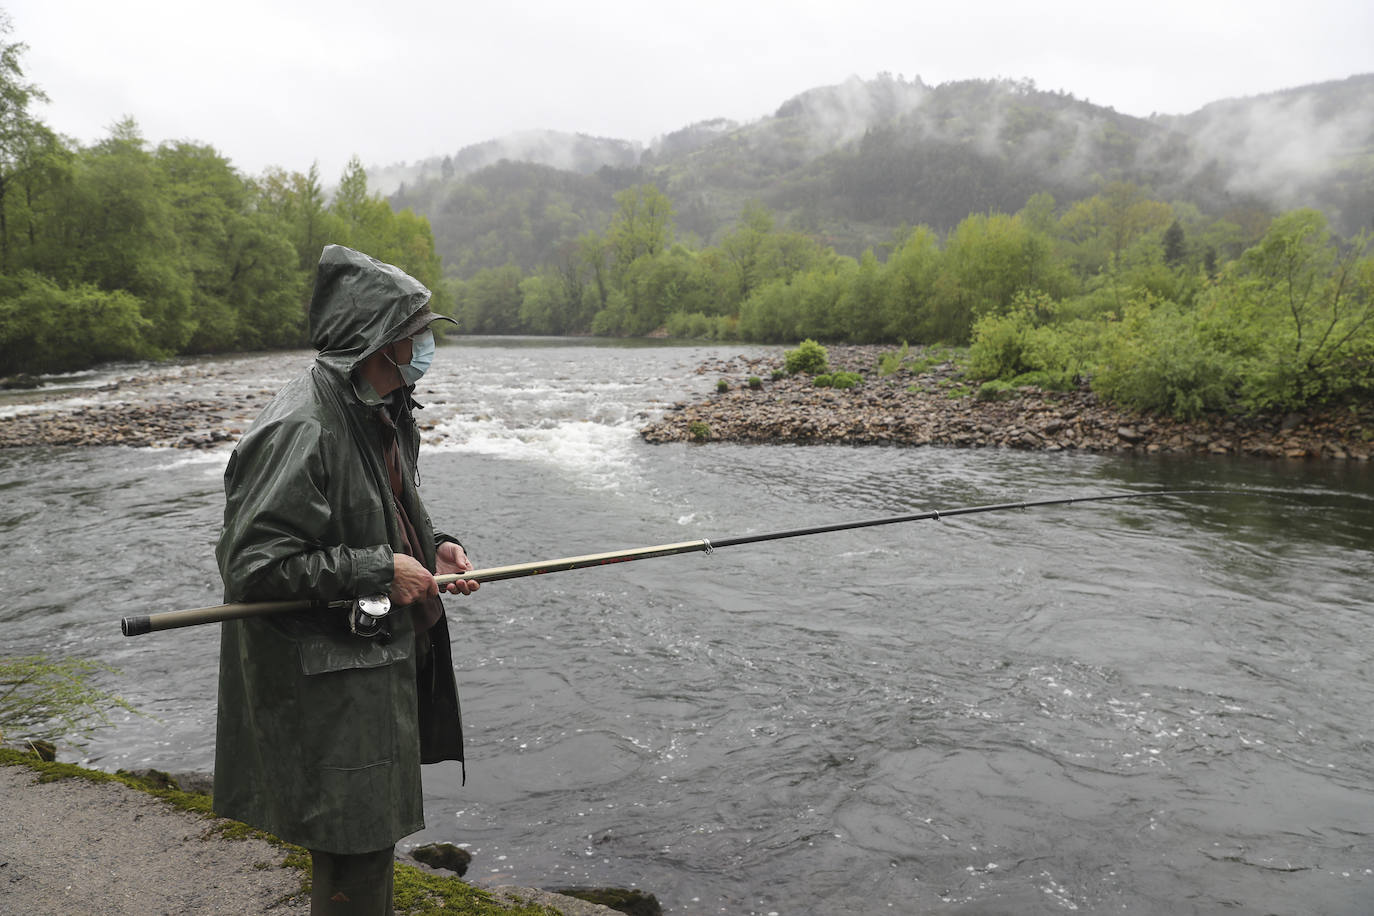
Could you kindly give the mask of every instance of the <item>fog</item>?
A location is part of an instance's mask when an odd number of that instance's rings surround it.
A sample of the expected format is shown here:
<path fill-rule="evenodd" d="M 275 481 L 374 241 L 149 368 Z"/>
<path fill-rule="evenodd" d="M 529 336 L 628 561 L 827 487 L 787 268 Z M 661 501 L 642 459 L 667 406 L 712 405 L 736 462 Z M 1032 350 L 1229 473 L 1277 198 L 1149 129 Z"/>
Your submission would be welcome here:
<path fill-rule="evenodd" d="M 10 0 L 11 39 L 27 43 L 26 73 L 52 100 L 35 111 L 50 126 L 80 143 L 97 142 L 123 116 L 133 116 L 150 142 L 187 139 L 212 145 L 250 176 L 272 166 L 302 172 L 315 163 L 330 184 L 354 154 L 370 167 L 414 163 L 498 139 L 554 132 L 612 138 L 645 150 L 686 126 L 716 121 L 751 124 L 812 87 L 847 86 L 889 72 L 915 88 L 966 79 L 1026 80 L 1140 117 L 1194 112 L 1211 102 L 1374 71 L 1374 5 L 1364 0 L 1313 0 L 1299 8 L 1273 0 L 1107 4 L 1092 0 L 934 5 L 882 0 L 829 4 L 808 0 L 702 1 L 686 6 L 600 0 L 577 4 L 535 0 L 514 4 L 441 4 L 404 0 L 378 5 L 355 0 L 246 0 L 228 7 L 169 0 Z M 861 109 L 873 98 L 860 92 L 817 118 L 816 149 L 848 136 L 873 113 Z M 1340 136 L 1320 139 L 1324 150 L 1340 143 Z"/>

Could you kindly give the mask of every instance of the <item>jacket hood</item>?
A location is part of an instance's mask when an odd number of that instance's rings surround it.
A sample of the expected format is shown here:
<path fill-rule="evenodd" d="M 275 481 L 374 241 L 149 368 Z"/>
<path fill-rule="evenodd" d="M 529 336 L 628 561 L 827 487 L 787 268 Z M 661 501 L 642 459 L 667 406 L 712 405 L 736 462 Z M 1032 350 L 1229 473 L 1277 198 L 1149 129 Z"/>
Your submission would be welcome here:
<path fill-rule="evenodd" d="M 398 338 L 409 319 L 426 306 L 431 297 L 430 290 L 397 267 L 379 261 L 363 253 L 338 245 L 324 247 L 319 263 L 309 311 L 310 344 L 324 355 L 347 357 L 350 367 L 387 343 Z"/>

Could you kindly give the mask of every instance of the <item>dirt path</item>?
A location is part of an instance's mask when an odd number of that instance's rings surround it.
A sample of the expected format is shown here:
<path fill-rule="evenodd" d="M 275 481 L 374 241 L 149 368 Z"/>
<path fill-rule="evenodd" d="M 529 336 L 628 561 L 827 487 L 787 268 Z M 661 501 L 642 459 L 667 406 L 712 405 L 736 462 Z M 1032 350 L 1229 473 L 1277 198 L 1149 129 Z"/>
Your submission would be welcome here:
<path fill-rule="evenodd" d="M 284 916 L 310 913 L 309 896 L 302 891 L 302 871 L 285 863 L 288 852 L 262 839 L 227 837 L 216 827 L 227 822 L 179 809 L 161 799 L 118 782 L 68 778 L 43 783 L 37 772 L 23 765 L 0 765 L 0 913 L 4 916 Z M 498 902 L 491 908 L 542 906 L 561 916 L 618 916 L 612 909 L 542 890 L 514 887 L 486 888 Z"/>
<path fill-rule="evenodd" d="M 309 899 L 301 895 L 301 872 L 284 866 L 285 851 L 259 839 L 227 839 L 212 833 L 214 822 L 200 815 L 179 810 L 150 795 L 118 783 L 65 779 L 40 784 L 36 773 L 21 765 L 0 768 L 0 913 L 63 916 L 156 916 L 163 914 L 218 914 L 222 916 L 309 913 Z"/>

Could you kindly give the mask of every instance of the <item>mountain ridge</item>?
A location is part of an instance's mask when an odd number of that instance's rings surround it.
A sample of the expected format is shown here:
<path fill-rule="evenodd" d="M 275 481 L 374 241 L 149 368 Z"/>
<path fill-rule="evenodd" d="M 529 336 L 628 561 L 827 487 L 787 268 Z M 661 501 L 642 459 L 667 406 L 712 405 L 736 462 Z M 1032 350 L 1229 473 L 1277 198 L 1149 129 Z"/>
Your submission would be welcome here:
<path fill-rule="evenodd" d="M 1185 115 L 1132 116 L 1061 91 L 1042 91 L 1030 80 L 964 80 L 934 85 L 884 74 L 805 90 L 785 100 L 770 114 L 744 124 L 721 118 L 699 121 L 654 138 L 648 143 L 551 131 L 529 131 L 468 146 L 451 155 L 368 172 L 370 185 L 400 207 L 410 207 L 430 219 L 440 252 L 457 275 L 508 262 L 531 270 L 556 247 L 587 231 L 600 231 L 614 209 L 613 194 L 634 184 L 654 183 L 672 199 L 679 231 L 707 242 L 731 225 L 748 201 L 759 200 L 790 225 L 834 239 L 849 254 L 880 242 L 901 225 L 926 224 L 944 233 L 971 212 L 1016 212 L 1033 193 L 1049 192 L 1061 206 L 1092 195 L 1108 181 L 1130 181 L 1164 201 L 1184 201 L 1211 215 L 1256 208 L 1273 211 L 1311 205 L 1326 212 L 1336 230 L 1349 235 L 1374 224 L 1374 73 L 1243 97 L 1219 99 Z M 506 225 L 517 238 L 503 240 Z"/>

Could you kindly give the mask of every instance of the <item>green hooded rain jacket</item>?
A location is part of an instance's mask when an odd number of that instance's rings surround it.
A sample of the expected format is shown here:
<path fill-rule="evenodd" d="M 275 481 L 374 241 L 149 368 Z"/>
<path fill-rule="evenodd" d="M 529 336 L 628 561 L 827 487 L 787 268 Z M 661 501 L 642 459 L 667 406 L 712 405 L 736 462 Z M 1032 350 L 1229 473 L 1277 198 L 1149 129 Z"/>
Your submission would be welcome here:
<path fill-rule="evenodd" d="M 461 722 L 445 617 L 429 629 L 429 663 L 417 669 L 419 655 L 410 613 L 393 609 L 390 637 L 356 637 L 349 632 L 346 609 L 339 608 L 224 622 L 222 631 L 214 793 L 216 813 L 260 827 L 291 843 L 344 855 L 380 850 L 424 827 L 420 764 L 462 759 Z M 282 388 L 236 447 L 225 472 L 226 508 L 217 553 L 227 602 L 305 598 L 330 600 L 386 593 L 392 582 L 393 554 L 403 543 L 384 459 L 380 401 L 367 383 L 354 382 L 353 368 L 399 333 L 428 303 L 430 291 L 402 271 L 350 249 L 329 245 L 322 254 L 309 314 L 311 344 L 321 352 L 307 372 Z M 397 424 L 405 509 L 419 536 L 420 562 L 435 570 L 435 545 L 448 537 L 436 535 L 414 485 L 419 436 L 408 409 Z"/>

